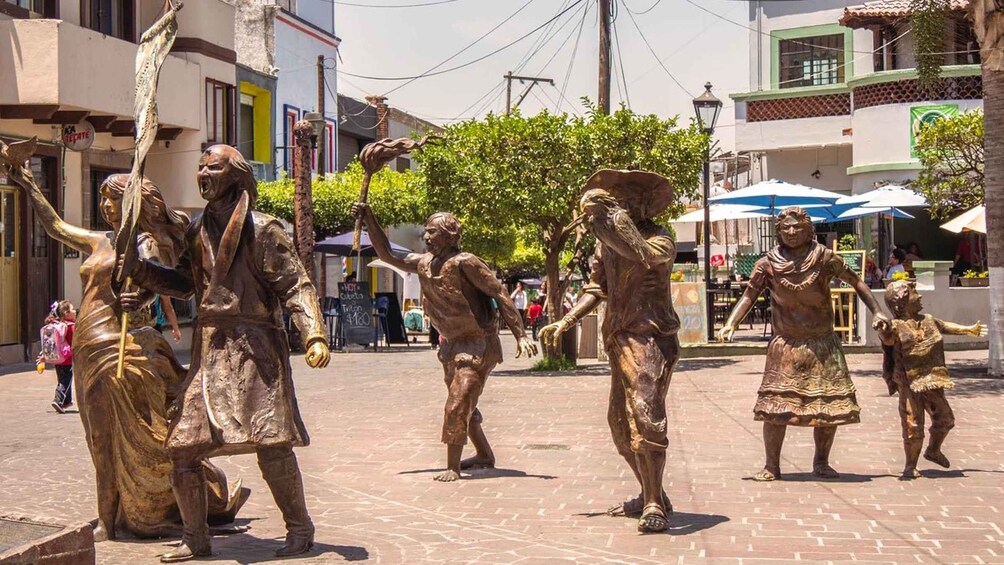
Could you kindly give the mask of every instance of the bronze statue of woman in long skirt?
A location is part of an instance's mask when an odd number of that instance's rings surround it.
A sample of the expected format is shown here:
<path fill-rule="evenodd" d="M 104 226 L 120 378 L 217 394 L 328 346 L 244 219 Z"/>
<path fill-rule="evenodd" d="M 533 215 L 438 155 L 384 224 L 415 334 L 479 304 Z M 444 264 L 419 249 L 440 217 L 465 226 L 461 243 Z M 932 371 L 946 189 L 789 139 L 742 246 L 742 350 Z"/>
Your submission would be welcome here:
<path fill-rule="evenodd" d="M 859 409 L 838 334 L 834 333 L 830 286 L 831 279 L 837 278 L 851 285 L 877 319 L 888 321 L 868 288 L 835 252 L 816 242 L 814 227 L 808 214 L 800 208 L 790 207 L 781 212 L 777 219 L 778 246 L 756 263 L 749 285 L 719 334 L 719 340 L 731 340 L 734 331 L 764 290 L 769 289 L 774 335 L 768 346 L 764 373 L 754 410 L 754 419 L 762 423 L 767 464 L 753 478 L 759 481 L 771 481 L 780 478 L 780 453 L 788 425 L 814 427 L 815 448 L 813 474 L 822 478 L 838 478 L 838 473 L 828 464 L 837 426 L 859 422 Z"/>
<path fill-rule="evenodd" d="M 83 291 L 74 338 L 75 391 L 90 453 L 94 464 L 97 486 L 98 521 L 95 540 L 113 539 L 123 529 L 139 537 L 177 536 L 181 531 L 177 506 L 169 480 L 171 466 L 164 443 L 167 433 L 166 409 L 170 398 L 185 377 L 186 371 L 178 362 L 168 341 L 150 326 L 132 330 L 127 335 L 123 378 L 115 378 L 121 328 L 120 311 L 110 283 L 116 259 L 114 241 L 122 219 L 121 200 L 128 175 L 112 175 L 101 186 L 100 211 L 116 232 L 90 231 L 63 221 L 42 193 L 24 161 L 33 151 L 34 139 L 6 146 L 0 141 L 0 168 L 15 183 L 21 186 L 40 223 L 49 235 L 66 246 L 88 255 L 80 269 Z M 181 253 L 188 217 L 169 208 L 155 184 L 144 178 L 142 188 L 143 200 L 139 254 L 171 265 Z M 207 462 L 206 473 L 212 478 L 209 499 L 214 523 L 230 523 L 250 492 L 236 485 L 232 494 L 222 471 Z"/>

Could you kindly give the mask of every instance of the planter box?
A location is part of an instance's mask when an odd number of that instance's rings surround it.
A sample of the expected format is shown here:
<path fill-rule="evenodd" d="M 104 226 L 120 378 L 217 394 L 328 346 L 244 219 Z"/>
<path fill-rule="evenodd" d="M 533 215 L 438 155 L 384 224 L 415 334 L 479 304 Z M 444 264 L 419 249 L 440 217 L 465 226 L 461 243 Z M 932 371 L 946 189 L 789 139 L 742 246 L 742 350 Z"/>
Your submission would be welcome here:
<path fill-rule="evenodd" d="M 44 523 L 18 518 L 0 517 L 0 565 L 91 565 L 95 563 L 95 549 L 91 523 L 87 523 L 70 526 Z"/>
<path fill-rule="evenodd" d="M 965 287 L 989 287 L 989 278 L 959 278 L 960 286 Z"/>

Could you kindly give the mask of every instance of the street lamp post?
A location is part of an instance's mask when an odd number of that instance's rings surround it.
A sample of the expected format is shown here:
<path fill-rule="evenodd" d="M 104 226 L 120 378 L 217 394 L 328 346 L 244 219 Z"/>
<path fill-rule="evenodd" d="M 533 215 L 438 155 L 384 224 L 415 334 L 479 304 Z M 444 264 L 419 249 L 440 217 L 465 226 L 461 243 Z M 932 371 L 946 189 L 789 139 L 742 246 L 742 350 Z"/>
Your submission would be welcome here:
<path fill-rule="evenodd" d="M 706 91 L 692 101 L 700 130 L 710 136 L 705 150 L 703 170 L 704 221 L 703 226 L 704 258 L 704 269 L 706 293 L 707 338 L 710 344 L 714 339 L 715 335 L 710 255 L 710 152 L 711 140 L 723 103 L 711 93 L 712 84 L 708 81 L 704 86 Z"/>

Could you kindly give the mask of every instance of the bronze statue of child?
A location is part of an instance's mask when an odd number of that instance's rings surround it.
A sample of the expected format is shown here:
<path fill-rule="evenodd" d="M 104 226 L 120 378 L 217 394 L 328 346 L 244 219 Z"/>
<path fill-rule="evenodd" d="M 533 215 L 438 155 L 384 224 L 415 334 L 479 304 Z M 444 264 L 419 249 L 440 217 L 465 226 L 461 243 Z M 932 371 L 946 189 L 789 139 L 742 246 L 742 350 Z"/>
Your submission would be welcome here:
<path fill-rule="evenodd" d="M 495 467 L 495 457 L 481 425 L 483 420 L 477 404 L 489 374 L 502 359 L 498 318 L 499 312 L 517 340 L 517 357 L 536 355 L 536 346 L 525 333 L 520 316 L 506 290 L 485 263 L 475 255 L 460 250 L 462 228 L 458 218 L 447 212 L 438 212 L 428 218 L 423 238 L 427 248 L 427 253 L 413 253 L 402 259 L 393 255 L 387 237 L 367 204 L 355 203 L 351 211 L 353 218 L 363 218 L 375 250 L 381 260 L 406 272 L 417 273 L 420 278 L 425 311 L 440 333 L 439 359 L 443 366 L 448 395 L 444 412 L 442 442 L 447 444 L 447 470 L 433 478 L 439 482 L 458 481 L 461 469 Z M 460 456 L 469 437 L 475 448 L 476 455 L 462 461 Z M 493 299 L 498 307 L 497 312 L 492 303 Z"/>
<path fill-rule="evenodd" d="M 885 301 L 894 318 L 890 323 L 878 320 L 873 324 L 883 343 L 885 358 L 883 373 L 891 395 L 899 392 L 899 410 L 903 434 L 906 462 L 901 478 L 909 480 L 920 476 L 917 466 L 923 445 L 925 412 L 931 416 L 930 438 L 923 457 L 947 469 L 951 464 L 942 451 L 943 441 L 956 423 L 944 391 L 955 386 L 947 371 L 944 350 L 943 334 L 966 335 L 982 337 L 987 335 L 987 328 L 978 321 L 974 325 L 966 326 L 944 321 L 922 312 L 922 297 L 913 284 L 907 281 L 894 281 L 886 288 Z"/>

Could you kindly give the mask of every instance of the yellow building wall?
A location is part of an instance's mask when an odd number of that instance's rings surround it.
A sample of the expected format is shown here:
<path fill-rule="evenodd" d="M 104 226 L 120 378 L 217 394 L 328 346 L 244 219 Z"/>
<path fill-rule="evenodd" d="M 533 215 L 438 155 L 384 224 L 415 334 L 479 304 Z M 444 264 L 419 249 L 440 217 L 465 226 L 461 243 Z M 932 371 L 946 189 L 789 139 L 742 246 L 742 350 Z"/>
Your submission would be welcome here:
<path fill-rule="evenodd" d="M 254 127 L 254 160 L 260 162 L 268 164 L 272 164 L 271 125 L 272 116 L 271 107 L 271 92 L 256 85 L 242 81 L 240 85 L 240 92 L 254 97 L 253 111 Z"/>

